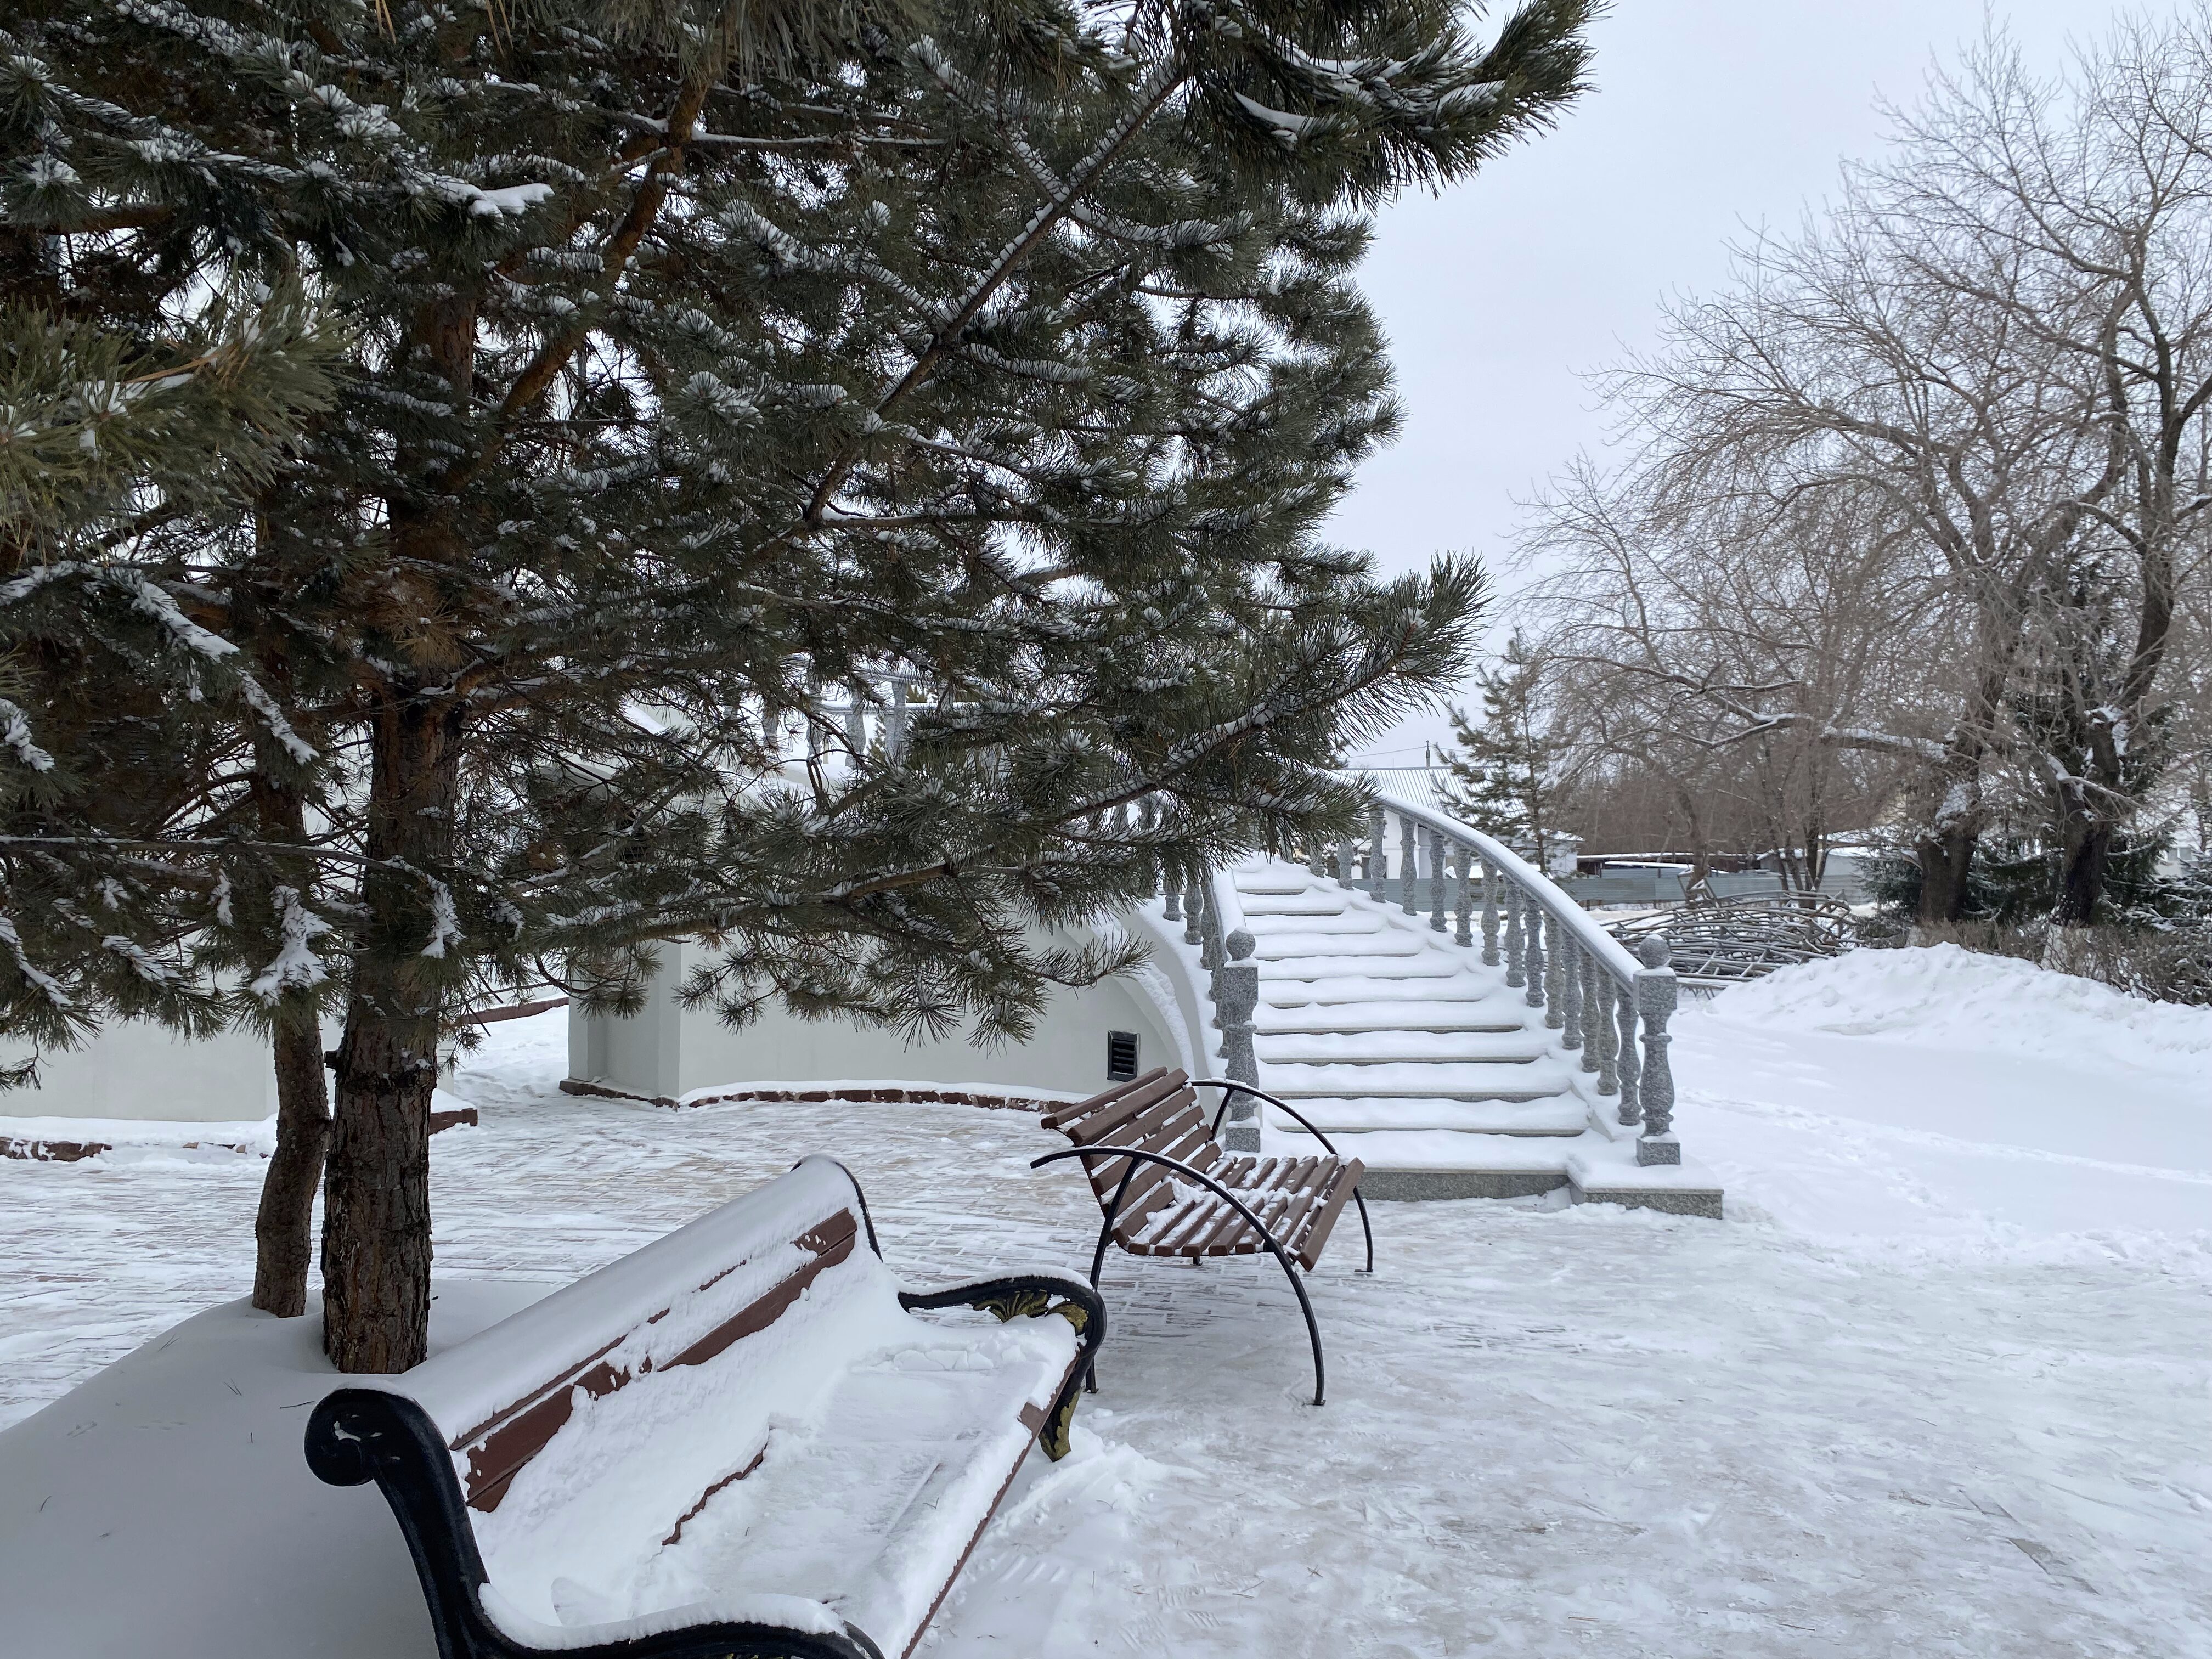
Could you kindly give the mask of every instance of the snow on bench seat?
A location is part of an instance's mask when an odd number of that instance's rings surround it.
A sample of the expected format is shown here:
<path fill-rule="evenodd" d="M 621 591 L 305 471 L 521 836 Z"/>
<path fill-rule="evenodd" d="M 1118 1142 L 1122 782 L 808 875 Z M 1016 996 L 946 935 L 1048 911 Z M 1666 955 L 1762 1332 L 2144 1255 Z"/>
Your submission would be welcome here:
<path fill-rule="evenodd" d="M 432 1613 L 459 1655 L 620 1650 L 626 1655 L 704 1652 L 701 1638 L 775 1644 L 712 1651 L 902 1656 L 917 1641 L 1035 1439 L 1061 1453 L 1080 1370 L 1103 1334 L 1103 1312 L 1089 1286 L 1055 1274 L 1020 1275 L 924 1295 L 904 1291 L 879 1258 L 858 1186 L 838 1164 L 818 1158 L 550 1297 L 404 1375 L 329 1395 L 309 1428 L 309 1463 L 334 1485 L 377 1480 L 410 1540 Z M 1005 1322 L 946 1324 L 912 1310 L 958 1305 L 990 1308 Z"/>

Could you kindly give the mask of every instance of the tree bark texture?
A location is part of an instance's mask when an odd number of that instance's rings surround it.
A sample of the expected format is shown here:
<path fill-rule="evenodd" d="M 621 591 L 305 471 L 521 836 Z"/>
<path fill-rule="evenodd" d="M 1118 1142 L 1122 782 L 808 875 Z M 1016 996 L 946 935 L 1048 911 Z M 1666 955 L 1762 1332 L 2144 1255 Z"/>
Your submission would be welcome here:
<path fill-rule="evenodd" d="M 2062 825 L 2063 858 L 2054 920 L 2063 927 L 2088 926 L 2097 921 L 2109 871 L 2111 852 L 2118 825 L 2109 816 L 2086 812 L 2068 815 Z"/>
<path fill-rule="evenodd" d="M 1922 877 L 1917 920 L 1924 923 L 1955 923 L 1965 915 L 1971 867 L 1977 841 L 1976 830 L 1969 825 L 1947 824 L 1925 830 L 1916 842 L 1916 860 Z"/>
<path fill-rule="evenodd" d="M 264 1181 L 255 1223 L 256 1261 L 252 1306 L 284 1318 L 304 1314 L 313 1243 L 313 1212 L 330 1134 L 330 1103 L 318 1005 L 311 996 L 292 993 L 283 995 L 274 1012 L 271 1047 L 277 1095 L 276 1139 Z M 272 842 L 305 842 L 307 837 L 305 799 L 285 779 L 276 746 L 264 732 L 257 737 L 256 769 L 250 786 L 263 832 Z M 266 665 L 272 684 L 283 684 L 281 665 Z"/>
<path fill-rule="evenodd" d="M 277 1092 L 276 1144 L 265 1176 L 256 1220 L 256 1266 L 252 1306 L 283 1318 L 304 1314 L 313 1247 L 313 1211 L 331 1133 L 329 1097 L 319 1013 L 311 1000 L 288 997 L 275 1013 L 272 1045 Z"/>
<path fill-rule="evenodd" d="M 424 957 L 439 927 L 429 881 L 378 872 L 366 884 L 374 927 L 372 946 L 358 959 L 337 1064 L 337 1109 L 327 1166 L 324 1247 L 325 1352 L 342 1372 L 398 1372 L 418 1364 L 426 1356 L 432 1249 L 428 1185 L 428 1133 L 443 990 L 440 959 Z M 459 752 L 459 712 L 447 697 L 399 693 L 387 696 L 374 722 L 367 849 L 371 859 L 426 872 L 447 867 Z"/>
<path fill-rule="evenodd" d="M 401 663 L 379 689 L 371 728 L 363 894 L 371 921 L 367 945 L 356 957 L 344 1030 L 336 1058 L 337 1109 L 325 1180 L 325 1351 L 341 1372 L 404 1372 L 426 1358 L 432 1251 L 428 1142 L 443 1001 L 451 986 L 435 878 L 451 867 L 462 742 L 461 705 L 453 681 L 462 657 L 451 637 L 420 626 L 444 609 L 437 573 L 460 562 L 465 551 L 446 457 L 428 448 L 402 452 L 393 476 L 409 483 L 388 497 L 395 573 L 362 619 L 370 633 L 391 640 Z M 469 296 L 451 293 L 425 305 L 413 323 L 411 347 L 418 361 L 453 386 L 459 405 L 471 404 L 477 314 Z"/>

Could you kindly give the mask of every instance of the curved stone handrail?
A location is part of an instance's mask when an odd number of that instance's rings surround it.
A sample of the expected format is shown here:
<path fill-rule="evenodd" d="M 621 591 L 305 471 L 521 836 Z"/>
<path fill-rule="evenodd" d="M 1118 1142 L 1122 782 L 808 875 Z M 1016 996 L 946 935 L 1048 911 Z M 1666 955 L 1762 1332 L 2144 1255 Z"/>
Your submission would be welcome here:
<path fill-rule="evenodd" d="M 1672 1126 L 1674 1097 L 1668 1026 L 1677 1003 L 1678 988 L 1666 941 L 1654 935 L 1633 954 L 1543 873 L 1497 839 L 1437 810 L 1370 787 L 1370 813 L 1364 860 L 1356 842 L 1334 848 L 1337 880 L 1364 888 L 1379 902 L 1395 896 L 1408 915 L 1429 908 L 1432 930 L 1451 932 L 1456 945 L 1480 950 L 1486 965 L 1504 965 L 1507 986 L 1519 990 L 1594 1080 L 1599 1096 L 1618 1098 L 1617 1124 L 1638 1129 L 1638 1161 L 1645 1166 L 1680 1164 L 1681 1152 Z M 1332 849 L 1316 849 L 1310 868 L 1327 874 Z M 1391 875 L 1394 839 L 1397 850 L 1397 873 Z"/>

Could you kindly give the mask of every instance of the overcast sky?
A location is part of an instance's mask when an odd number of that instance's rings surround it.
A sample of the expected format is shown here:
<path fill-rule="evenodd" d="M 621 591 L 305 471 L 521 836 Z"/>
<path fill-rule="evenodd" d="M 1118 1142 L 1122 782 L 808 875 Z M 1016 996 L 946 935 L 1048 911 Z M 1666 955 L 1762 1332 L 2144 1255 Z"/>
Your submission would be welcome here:
<path fill-rule="evenodd" d="M 1759 224 L 1787 228 L 1832 190 L 1842 158 L 1878 154 L 1885 137 L 1876 100 L 1915 100 L 1932 61 L 1951 58 L 1984 28 L 1983 0 L 1623 0 L 1595 27 L 1595 89 L 1553 130 L 1440 198 L 1410 196 L 1384 212 L 1364 281 L 1388 328 L 1408 420 L 1399 442 L 1369 462 L 1332 527 L 1335 540 L 1374 550 L 1394 569 L 1421 565 L 1437 550 L 1473 550 L 1496 564 L 1516 524 L 1517 507 L 1581 449 L 1601 452 L 1607 426 L 1582 375 L 1652 341 L 1662 296 L 1713 289 L 1726 278 L 1729 243 Z M 2002 0 L 1989 9 L 2041 70 L 2059 69 L 2073 40 L 2100 33 L 2117 8 L 2102 0 Z M 1419 764 L 1424 739 L 1447 734 L 1442 719 L 1414 720 L 1355 757 L 1378 764 Z"/>

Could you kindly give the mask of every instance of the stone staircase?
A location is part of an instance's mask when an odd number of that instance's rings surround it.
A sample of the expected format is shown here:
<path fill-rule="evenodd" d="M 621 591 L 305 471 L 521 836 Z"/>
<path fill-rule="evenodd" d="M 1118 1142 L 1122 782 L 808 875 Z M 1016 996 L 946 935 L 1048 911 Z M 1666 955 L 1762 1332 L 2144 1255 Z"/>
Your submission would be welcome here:
<path fill-rule="evenodd" d="M 1615 1102 L 1598 1094 L 1595 1078 L 1505 974 L 1423 916 L 1293 864 L 1267 859 L 1228 872 L 1260 972 L 1252 1037 L 1260 1086 L 1294 1105 L 1343 1151 L 1368 1164 L 1365 1190 L 1374 1198 L 1515 1197 L 1569 1188 L 1571 1194 L 1698 1213 L 1718 1213 L 1719 1188 L 1697 1170 L 1638 1170 L 1632 1129 L 1618 1126 Z M 1265 1149 L 1294 1154 L 1315 1142 L 1289 1115 L 1268 1107 L 1262 1120 Z"/>

